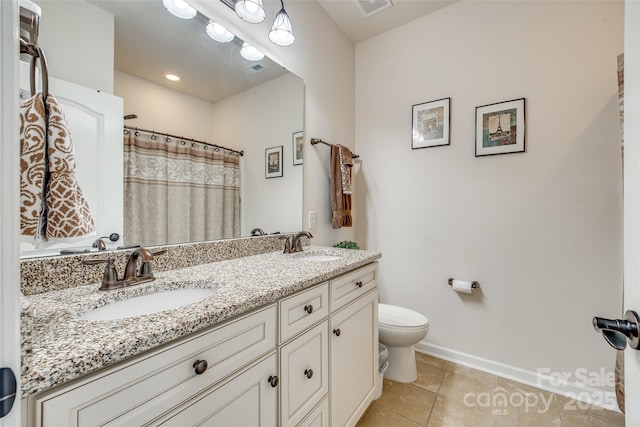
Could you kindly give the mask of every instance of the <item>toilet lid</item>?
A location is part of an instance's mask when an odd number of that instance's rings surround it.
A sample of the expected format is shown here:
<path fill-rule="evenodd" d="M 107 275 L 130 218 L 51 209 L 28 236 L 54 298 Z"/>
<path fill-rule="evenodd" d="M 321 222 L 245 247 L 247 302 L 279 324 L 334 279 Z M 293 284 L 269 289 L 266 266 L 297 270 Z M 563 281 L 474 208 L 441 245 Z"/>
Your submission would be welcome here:
<path fill-rule="evenodd" d="M 395 327 L 402 327 L 406 328 L 411 327 L 423 327 L 428 325 L 428 319 L 421 314 L 407 308 L 386 304 L 378 304 L 378 323 L 388 326 Z"/>

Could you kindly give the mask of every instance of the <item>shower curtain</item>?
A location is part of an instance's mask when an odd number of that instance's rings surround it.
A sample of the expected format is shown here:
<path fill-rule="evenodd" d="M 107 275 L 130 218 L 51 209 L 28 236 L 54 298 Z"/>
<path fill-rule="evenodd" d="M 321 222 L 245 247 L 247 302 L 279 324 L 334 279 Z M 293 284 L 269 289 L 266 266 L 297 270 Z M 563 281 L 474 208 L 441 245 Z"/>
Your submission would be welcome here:
<path fill-rule="evenodd" d="M 238 237 L 240 232 L 239 210 L 240 160 L 238 154 L 222 149 L 190 141 L 184 141 L 144 132 L 125 130 L 124 143 L 124 243 L 148 246 Z"/>

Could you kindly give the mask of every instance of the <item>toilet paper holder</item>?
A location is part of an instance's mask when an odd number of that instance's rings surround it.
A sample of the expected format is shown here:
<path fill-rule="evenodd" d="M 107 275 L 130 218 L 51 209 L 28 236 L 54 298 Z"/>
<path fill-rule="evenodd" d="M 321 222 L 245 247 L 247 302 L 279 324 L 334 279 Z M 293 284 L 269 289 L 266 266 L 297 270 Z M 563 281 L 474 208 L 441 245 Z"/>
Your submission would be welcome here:
<path fill-rule="evenodd" d="M 474 281 L 471 282 L 471 287 L 472 289 L 476 289 L 479 288 L 480 284 L 478 283 L 480 282 Z M 449 278 L 448 281 L 449 286 L 453 286 L 453 284 L 454 278 Z"/>

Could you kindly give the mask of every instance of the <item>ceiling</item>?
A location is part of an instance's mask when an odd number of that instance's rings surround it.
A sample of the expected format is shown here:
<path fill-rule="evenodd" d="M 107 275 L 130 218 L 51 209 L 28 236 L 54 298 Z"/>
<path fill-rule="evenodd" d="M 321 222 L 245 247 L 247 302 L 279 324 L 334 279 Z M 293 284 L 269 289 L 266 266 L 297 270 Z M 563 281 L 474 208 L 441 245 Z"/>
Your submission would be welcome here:
<path fill-rule="evenodd" d="M 242 42 L 237 38 L 228 43 L 219 43 L 206 36 L 205 29 L 208 19 L 199 13 L 194 19 L 186 20 L 176 18 L 165 10 L 161 1 L 137 0 L 118 1 L 108 0 L 87 0 L 92 4 L 115 15 L 115 50 L 114 65 L 117 69 L 155 83 L 213 103 L 258 85 L 287 73 L 286 69 L 265 57 L 262 61 L 253 62 L 245 60 L 239 53 Z M 171 82 L 164 77 L 168 72 L 180 76 L 180 82 Z M 257 65 L 261 67 L 260 72 L 253 69 Z"/>
<path fill-rule="evenodd" d="M 193 20 L 178 19 L 165 10 L 161 1 L 137 0 L 120 1 L 106 0 L 87 0 L 115 16 L 115 68 L 155 83 L 213 103 L 258 85 L 287 73 L 285 69 L 267 58 L 257 62 L 247 61 L 239 55 L 242 41 L 237 38 L 229 43 L 218 43 L 209 38 L 203 30 L 209 20 L 200 13 Z M 392 6 L 369 17 L 364 16 L 356 1 L 375 3 L 389 0 L 316 0 L 355 44 L 454 3 L 450 0 L 392 0 Z M 179 82 L 171 82 L 164 77 L 168 72 L 182 77 Z M 228 5 L 236 0 L 225 0 Z M 253 69 L 258 64 L 260 71 Z"/>
<path fill-rule="evenodd" d="M 458 0 L 391 0 L 392 6 L 368 17 L 364 16 L 356 0 L 317 0 L 324 9 L 342 30 L 354 43 L 358 43 L 440 9 L 455 3 Z M 358 0 L 365 3 L 377 3 L 381 0 Z"/>

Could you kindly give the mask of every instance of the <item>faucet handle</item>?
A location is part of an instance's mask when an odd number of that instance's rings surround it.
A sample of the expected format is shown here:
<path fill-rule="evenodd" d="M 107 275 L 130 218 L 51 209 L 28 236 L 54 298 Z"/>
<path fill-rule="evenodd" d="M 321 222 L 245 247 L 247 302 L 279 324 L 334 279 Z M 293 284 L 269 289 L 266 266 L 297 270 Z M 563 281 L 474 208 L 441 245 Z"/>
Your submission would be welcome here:
<path fill-rule="evenodd" d="M 118 277 L 114 259 L 112 258 L 105 258 L 101 259 L 96 259 L 82 260 L 83 265 L 95 265 L 105 263 L 106 265 L 105 271 L 102 280 L 102 284 L 99 290 L 104 290 L 111 289 L 118 281 Z"/>
<path fill-rule="evenodd" d="M 143 260 L 140 267 L 139 278 L 153 278 L 153 273 L 151 265 L 151 260 Z M 151 259 L 156 256 L 161 255 L 168 251 L 164 248 L 163 250 L 149 251 L 150 256 L 151 254 Z"/>
<path fill-rule="evenodd" d="M 285 245 L 283 253 L 287 254 L 291 253 L 291 248 L 292 248 L 291 244 L 291 240 L 289 236 L 283 236 L 279 237 L 279 240 L 283 240 L 285 241 Z"/>

